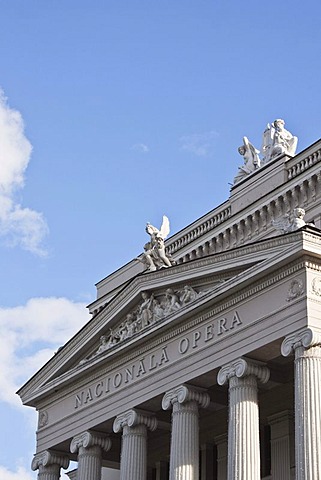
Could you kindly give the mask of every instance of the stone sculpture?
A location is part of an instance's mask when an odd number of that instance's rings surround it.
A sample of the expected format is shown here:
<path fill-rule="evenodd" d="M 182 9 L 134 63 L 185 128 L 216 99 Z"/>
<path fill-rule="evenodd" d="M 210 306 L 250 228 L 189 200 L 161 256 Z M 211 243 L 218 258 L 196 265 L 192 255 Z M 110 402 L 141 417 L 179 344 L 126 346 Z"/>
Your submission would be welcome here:
<path fill-rule="evenodd" d="M 268 123 L 263 135 L 262 150 L 262 159 L 259 158 L 260 151 L 255 148 L 249 141 L 247 137 L 243 137 L 243 144 L 238 148 L 238 152 L 244 157 L 244 164 L 238 168 L 238 172 L 234 179 L 234 184 L 236 184 L 244 178 L 274 158 L 280 155 L 285 154 L 292 156 L 295 155 L 298 139 L 284 128 L 285 122 L 281 119 L 276 119 L 272 124 Z"/>
<path fill-rule="evenodd" d="M 158 294 L 156 299 L 155 294 L 145 291 L 141 293 L 142 299 L 140 303 L 134 310 L 127 314 L 124 320 L 113 329 L 110 329 L 110 333 L 101 336 L 98 348 L 95 352 L 81 361 L 80 364 L 84 364 L 89 360 L 98 356 L 104 352 L 121 343 L 135 334 L 144 330 L 149 326 L 155 324 L 171 314 L 176 312 L 188 304 L 196 300 L 201 296 L 212 290 L 196 291 L 193 287 L 186 285 L 177 291 L 171 288 L 167 288 L 162 294 Z"/>
<path fill-rule="evenodd" d="M 293 216 L 291 219 L 289 215 L 286 215 L 272 222 L 273 226 L 282 233 L 287 233 L 295 231 L 302 227 L 306 225 L 306 222 L 304 221 L 305 211 L 303 208 L 295 208 L 293 211 Z"/>
<path fill-rule="evenodd" d="M 260 167 L 260 163 L 259 152 L 249 141 L 247 137 L 243 137 L 243 144 L 238 148 L 238 152 L 243 156 L 244 161 L 244 165 L 240 166 L 237 174 L 234 179 L 234 183 L 236 183 L 255 170 Z"/>
<path fill-rule="evenodd" d="M 164 242 L 170 231 L 169 221 L 168 217 L 164 215 L 161 228 L 159 229 L 155 227 L 149 223 L 146 224 L 146 231 L 150 236 L 150 241 L 146 243 L 144 247 L 144 251 L 142 259 L 136 258 L 147 266 L 147 271 L 154 271 L 161 268 L 168 268 L 176 263 L 166 254 L 165 250 L 165 246 Z"/>
<path fill-rule="evenodd" d="M 281 119 L 276 119 L 272 124 L 268 124 L 263 134 L 262 150 L 263 158 L 262 163 L 265 164 L 273 158 L 279 155 L 283 154 L 287 154 L 291 156 L 295 155 L 298 140 L 296 136 L 294 136 L 288 131 L 284 128 L 285 122 Z"/>

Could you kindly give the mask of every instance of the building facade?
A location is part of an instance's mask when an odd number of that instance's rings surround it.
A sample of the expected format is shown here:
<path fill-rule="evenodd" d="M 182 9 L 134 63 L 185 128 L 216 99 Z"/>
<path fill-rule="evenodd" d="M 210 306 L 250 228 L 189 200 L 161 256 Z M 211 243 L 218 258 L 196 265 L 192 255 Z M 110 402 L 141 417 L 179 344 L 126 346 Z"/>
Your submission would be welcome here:
<path fill-rule="evenodd" d="M 81 480 L 100 480 L 103 466 L 119 470 L 121 480 L 291 480 L 321 480 L 321 140 L 298 154 L 274 150 L 262 166 L 255 165 L 237 176 L 227 201 L 167 240 L 165 255 L 171 266 L 162 264 L 160 243 L 157 257 L 149 258 L 158 230 L 150 231 L 151 240 L 139 262 L 134 260 L 97 284 L 97 300 L 88 306 L 93 318 L 41 369 L 18 392 L 24 404 L 38 410 L 37 450 L 31 465 L 41 480 L 59 480 L 61 468 L 68 468 L 69 460 L 78 461 L 77 468 L 69 477 Z"/>

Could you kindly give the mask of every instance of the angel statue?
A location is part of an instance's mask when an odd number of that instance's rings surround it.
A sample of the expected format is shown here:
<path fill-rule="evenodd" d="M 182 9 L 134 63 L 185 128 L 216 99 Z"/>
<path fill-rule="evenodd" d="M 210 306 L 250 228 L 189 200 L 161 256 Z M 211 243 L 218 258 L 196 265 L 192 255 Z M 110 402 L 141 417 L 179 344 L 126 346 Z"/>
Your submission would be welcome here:
<path fill-rule="evenodd" d="M 268 123 L 266 128 L 263 134 L 262 151 L 263 157 L 262 163 L 265 164 L 273 158 L 279 155 L 283 154 L 287 154 L 291 156 L 295 155 L 298 139 L 296 136 L 294 136 L 288 131 L 284 128 L 285 122 L 281 119 L 277 119 L 271 124 Z"/>
<path fill-rule="evenodd" d="M 167 255 L 166 255 L 164 242 L 168 235 L 170 231 L 169 221 L 168 217 L 164 215 L 161 228 L 159 229 L 155 227 L 149 223 L 146 224 L 146 231 L 150 236 L 150 241 L 145 244 L 144 248 L 143 259 L 138 258 L 138 260 L 143 262 L 147 267 L 147 271 L 154 271 L 161 268 L 168 268 L 176 263 Z"/>
<path fill-rule="evenodd" d="M 251 173 L 255 170 L 260 167 L 260 163 L 259 152 L 249 141 L 247 137 L 243 137 L 243 144 L 238 148 L 238 152 L 242 155 L 244 160 L 244 165 L 240 166 L 238 172 L 234 179 L 234 184 L 237 183 L 246 176 Z"/>

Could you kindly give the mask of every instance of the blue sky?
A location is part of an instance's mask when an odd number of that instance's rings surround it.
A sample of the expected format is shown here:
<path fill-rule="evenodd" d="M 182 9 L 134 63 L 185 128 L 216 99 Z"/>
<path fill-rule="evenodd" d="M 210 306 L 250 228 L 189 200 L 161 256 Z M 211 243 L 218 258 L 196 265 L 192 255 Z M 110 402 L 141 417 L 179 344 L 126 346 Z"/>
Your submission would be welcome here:
<path fill-rule="evenodd" d="M 230 185 L 242 160 L 237 150 L 245 134 L 258 149 L 266 123 L 284 117 L 287 129 L 299 137 L 298 152 L 321 137 L 320 104 L 320 3 L 316 0 L 271 2 L 220 0 L 70 0 L 52 1 L 0 0 L 0 87 L 3 91 L 0 101 L 0 256 L 1 264 L 0 329 L 4 344 L 0 354 L 2 377 L 0 388 L 0 411 L 3 435 L 0 446 L 0 480 L 29 480 L 37 477 L 29 469 L 35 446 L 35 416 L 13 393 L 88 319 L 85 306 L 95 299 L 95 283 L 140 253 L 147 238 L 144 228 L 147 221 L 159 227 L 163 213 L 169 216 L 172 234 L 228 198 Z"/>

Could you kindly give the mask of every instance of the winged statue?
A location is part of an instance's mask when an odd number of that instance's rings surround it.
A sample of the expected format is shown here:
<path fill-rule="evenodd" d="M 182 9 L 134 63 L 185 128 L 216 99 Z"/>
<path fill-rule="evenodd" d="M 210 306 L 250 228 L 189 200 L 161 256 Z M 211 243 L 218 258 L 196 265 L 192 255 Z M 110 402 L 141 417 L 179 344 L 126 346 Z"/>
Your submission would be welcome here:
<path fill-rule="evenodd" d="M 159 229 L 147 222 L 145 230 L 150 236 L 150 241 L 144 245 L 144 251 L 142 259 L 138 258 L 138 260 L 142 261 L 146 266 L 148 271 L 154 271 L 161 268 L 167 268 L 175 264 L 175 263 L 165 251 L 165 246 L 164 242 L 169 234 L 170 230 L 170 225 L 169 220 L 167 216 L 163 215 L 162 224 Z"/>

